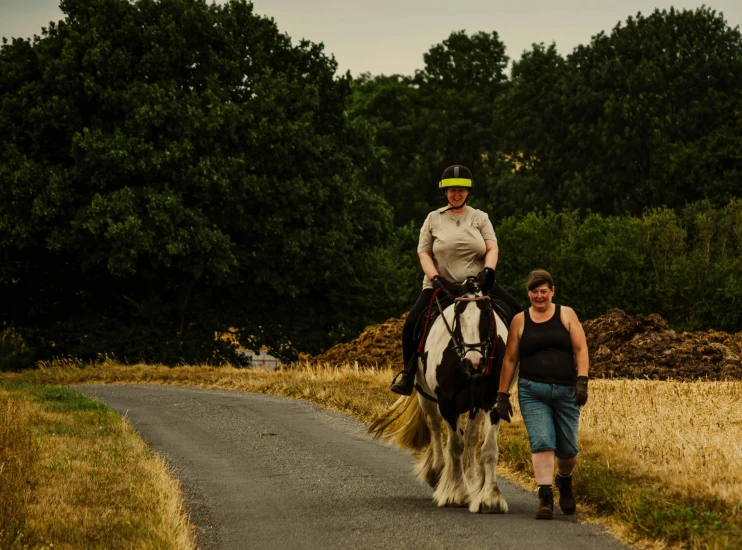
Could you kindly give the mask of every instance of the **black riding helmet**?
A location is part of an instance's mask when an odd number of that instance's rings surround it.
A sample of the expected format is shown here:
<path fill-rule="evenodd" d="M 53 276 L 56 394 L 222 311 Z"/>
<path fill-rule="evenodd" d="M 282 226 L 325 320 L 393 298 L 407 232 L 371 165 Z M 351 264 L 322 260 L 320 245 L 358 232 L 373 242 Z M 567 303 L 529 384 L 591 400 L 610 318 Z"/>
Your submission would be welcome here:
<path fill-rule="evenodd" d="M 469 169 L 462 165 L 453 165 L 446 168 L 442 175 L 438 186 L 444 196 L 447 188 L 458 187 L 467 188 L 471 192 L 473 178 Z M 457 210 L 464 207 L 468 199 L 468 195 L 467 198 L 461 206 L 455 208 L 450 206 L 447 210 Z"/>

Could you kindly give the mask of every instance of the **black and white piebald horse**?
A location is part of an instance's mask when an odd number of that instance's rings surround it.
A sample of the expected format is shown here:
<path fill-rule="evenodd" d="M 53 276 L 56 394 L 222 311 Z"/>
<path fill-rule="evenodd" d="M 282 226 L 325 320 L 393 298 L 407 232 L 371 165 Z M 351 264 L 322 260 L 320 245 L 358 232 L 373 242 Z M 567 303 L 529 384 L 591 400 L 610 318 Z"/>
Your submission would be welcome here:
<path fill-rule="evenodd" d="M 456 299 L 432 324 L 418 366 L 415 384 L 417 391 L 408 397 L 402 397 L 376 419 L 369 429 L 375 438 L 382 438 L 413 452 L 417 458 L 415 471 L 419 478 L 434 488 L 433 500 L 439 506 L 468 506 L 471 512 L 507 513 L 508 506 L 499 490 L 496 477 L 498 450 L 499 417 L 494 409 L 507 336 L 507 325 L 494 311 L 488 293 L 494 281 L 487 281 L 483 271 L 478 277 L 470 277 L 462 284 L 441 280 L 444 290 Z M 482 420 L 484 420 L 484 439 L 477 461 L 474 455 L 482 433 Z M 448 425 L 448 436 L 445 451 L 442 440 L 443 420 Z M 460 428 L 463 413 L 469 415 L 465 430 Z"/>

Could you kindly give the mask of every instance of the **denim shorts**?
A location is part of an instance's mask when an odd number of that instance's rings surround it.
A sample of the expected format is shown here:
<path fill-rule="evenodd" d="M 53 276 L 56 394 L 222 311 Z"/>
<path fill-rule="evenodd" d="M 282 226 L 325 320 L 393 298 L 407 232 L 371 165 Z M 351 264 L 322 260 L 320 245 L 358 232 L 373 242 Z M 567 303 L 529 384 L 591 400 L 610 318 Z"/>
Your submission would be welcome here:
<path fill-rule="evenodd" d="M 568 459 L 578 455 L 578 428 L 580 409 L 574 402 L 574 390 L 573 386 L 567 386 L 537 382 L 520 378 L 518 382 L 518 395 L 521 412 L 527 431 L 532 453 L 552 450 L 558 458 Z"/>

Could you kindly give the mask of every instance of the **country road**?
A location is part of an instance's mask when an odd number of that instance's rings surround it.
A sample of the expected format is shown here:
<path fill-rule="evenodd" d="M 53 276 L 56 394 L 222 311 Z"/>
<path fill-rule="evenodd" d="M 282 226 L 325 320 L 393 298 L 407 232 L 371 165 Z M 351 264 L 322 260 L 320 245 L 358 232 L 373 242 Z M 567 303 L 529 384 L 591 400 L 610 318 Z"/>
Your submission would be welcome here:
<path fill-rule="evenodd" d="M 167 457 L 183 485 L 193 522 L 199 530 L 199 547 L 207 550 L 218 549 L 443 548 L 540 549 L 616 549 L 625 547 L 596 525 L 580 524 L 556 511 L 554 521 L 533 520 L 537 497 L 502 479 L 501 487 L 511 509 L 508 515 L 470 514 L 466 508 L 434 508 L 429 488 L 418 483 L 411 472 L 412 457 L 366 437 L 364 426 L 357 421 L 309 403 L 270 396 L 227 391 L 147 385 L 85 385 L 73 389 L 99 399 L 120 413 L 125 413 L 150 446 Z"/>

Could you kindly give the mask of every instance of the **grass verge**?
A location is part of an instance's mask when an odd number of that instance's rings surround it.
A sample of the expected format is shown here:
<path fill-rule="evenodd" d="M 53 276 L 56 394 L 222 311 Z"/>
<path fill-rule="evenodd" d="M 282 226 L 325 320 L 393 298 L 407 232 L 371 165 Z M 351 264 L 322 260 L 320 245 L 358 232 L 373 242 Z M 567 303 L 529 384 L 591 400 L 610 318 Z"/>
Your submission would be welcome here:
<path fill-rule="evenodd" d="M 607 522 L 624 540 L 642 546 L 695 548 L 741 548 L 740 526 L 742 520 L 742 461 L 734 460 L 742 450 L 742 409 L 738 406 L 742 388 L 741 382 L 663 382 L 632 380 L 596 380 L 591 383 L 590 401 L 584 410 L 580 428 L 581 454 L 574 482 L 581 509 L 590 518 Z M 208 367 L 119 366 L 108 362 L 93 367 L 63 362 L 3 378 L 37 384 L 120 383 L 156 383 L 228 389 L 272 394 L 312 401 L 368 423 L 396 399 L 387 389 L 392 373 L 386 369 L 360 369 L 351 365 L 305 365 L 295 369 L 274 372 Z M 500 430 L 500 462 L 515 479 L 527 487 L 534 489 L 527 436 L 515 402 L 516 414 L 513 423 Z M 691 402 L 695 405 L 693 416 L 688 413 Z"/>
<path fill-rule="evenodd" d="M 62 387 L 11 381 L 0 379 L 0 548 L 195 548 L 193 532 L 186 516 L 178 484 L 174 481 L 162 459 L 151 452 L 135 432 L 130 423 L 100 403 Z"/>

